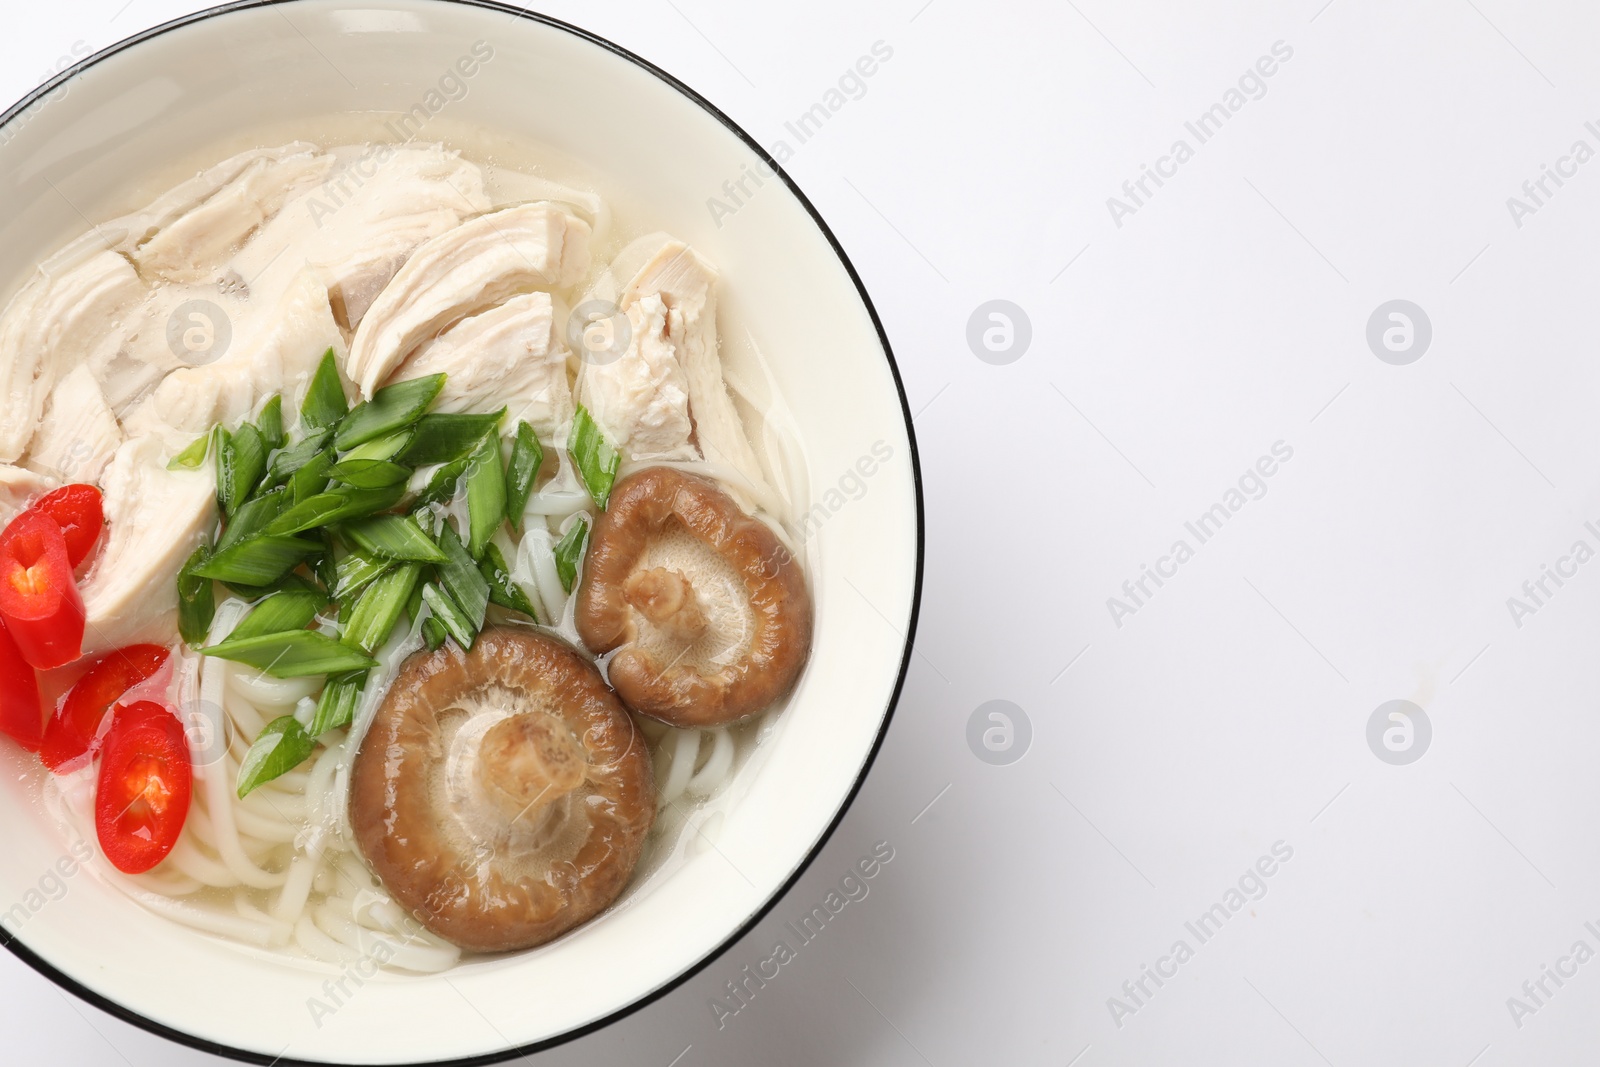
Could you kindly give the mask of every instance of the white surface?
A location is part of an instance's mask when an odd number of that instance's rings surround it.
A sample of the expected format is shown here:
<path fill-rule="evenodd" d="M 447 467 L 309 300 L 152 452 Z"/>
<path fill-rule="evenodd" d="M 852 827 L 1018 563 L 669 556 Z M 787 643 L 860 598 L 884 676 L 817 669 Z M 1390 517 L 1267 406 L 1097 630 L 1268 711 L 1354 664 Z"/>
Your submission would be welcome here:
<path fill-rule="evenodd" d="M 1587 564 L 1518 629 L 1505 602 L 1600 520 L 1591 234 L 1600 218 L 1600 162 L 1589 163 L 1518 229 L 1505 200 L 1560 157 L 1600 113 L 1592 56 L 1600 15 L 1569 3 L 1120 4 L 820 3 L 784 12 L 708 0 L 548 7 L 647 56 L 706 94 L 768 145 L 880 39 L 895 55 L 788 164 L 855 260 L 887 323 L 918 417 L 931 520 L 923 623 L 906 695 L 877 768 L 831 844 L 767 922 L 682 989 L 614 1027 L 536 1059 L 538 1063 L 1205 1064 L 1585 1063 L 1600 1024 L 1600 964 L 1590 960 L 1517 1026 L 1506 1002 L 1600 923 L 1594 699 L 1600 568 Z M 20 1062 L 183 1064 L 207 1062 L 68 999 L 9 956 L 0 956 L 8 1050 Z M 1 90 L 17 97 L 79 39 L 95 48 L 188 8 L 154 0 L 22 8 L 4 39 Z M 1295 51 L 1252 100 L 1119 230 L 1105 201 L 1169 145 L 1279 39 Z M 1281 439 L 1294 457 L 1120 629 L 1105 603 Z M 896 852 L 869 887 L 719 1030 L 710 1003 L 882 839 Z M 1416 301 L 1432 318 L 1433 347 L 1409 367 L 1379 362 L 1363 336 L 1373 309 L 1396 297 Z M 1032 315 L 1032 349 L 1007 367 L 978 361 L 965 343 L 968 315 L 994 297 L 1015 301 Z M 1032 720 L 1032 749 L 1012 766 L 986 766 L 966 745 L 968 716 L 991 699 L 1014 700 Z M 1430 751 L 1408 767 L 1381 763 L 1365 742 L 1373 709 L 1397 697 L 1423 705 L 1434 727 Z M 1206 945 L 1185 930 L 1280 839 L 1295 851 Z M 1196 954 L 1118 1029 L 1106 1001 L 1182 937 Z"/>

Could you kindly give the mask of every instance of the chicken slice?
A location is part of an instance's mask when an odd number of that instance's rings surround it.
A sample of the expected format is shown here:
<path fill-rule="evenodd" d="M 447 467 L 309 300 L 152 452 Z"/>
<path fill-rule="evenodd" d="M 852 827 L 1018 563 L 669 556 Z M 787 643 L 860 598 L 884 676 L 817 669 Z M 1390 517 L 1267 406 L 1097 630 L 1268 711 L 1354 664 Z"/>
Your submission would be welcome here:
<path fill-rule="evenodd" d="M 161 439 L 172 454 L 220 422 L 231 427 L 252 416 L 271 395 L 282 394 L 285 411 L 298 410 L 308 383 L 324 352 L 332 348 L 339 359 L 345 352 L 343 337 L 334 319 L 325 287 L 309 272 L 301 272 L 279 299 L 269 303 L 262 292 L 235 304 L 231 345 L 215 361 L 196 366 L 185 366 L 167 375 L 150 395 L 128 412 L 123 427 L 129 436 L 155 435 Z"/>
<path fill-rule="evenodd" d="M 684 460 L 700 458 L 694 445 L 688 379 L 669 335 L 669 309 L 658 295 L 636 299 L 625 309 L 630 331 L 627 350 L 615 359 L 588 359 L 581 367 L 580 385 L 584 405 L 624 456 L 631 460 Z"/>
<path fill-rule="evenodd" d="M 461 219 L 490 209 L 482 169 L 440 145 L 399 146 L 380 144 L 346 146 L 329 151 L 336 164 L 319 187 L 300 193 L 269 221 L 230 264 L 231 272 L 253 288 L 277 288 L 275 276 L 290 276 L 306 266 L 314 270 L 327 286 L 336 317 L 344 329 L 355 330 L 375 299 L 419 245 L 460 224 Z"/>
<path fill-rule="evenodd" d="M 131 255 L 154 234 L 203 203 L 220 189 L 239 177 L 246 168 L 260 161 L 273 161 L 314 151 L 315 146 L 305 142 L 292 142 L 281 146 L 246 150 L 215 164 L 164 192 L 148 205 L 98 225 L 93 232 L 101 242 L 110 241 L 114 250 Z"/>
<path fill-rule="evenodd" d="M 367 398 L 413 350 L 454 322 L 531 289 L 562 289 L 575 283 L 589 270 L 589 224 L 550 204 L 538 202 L 477 217 L 434 238 L 419 247 L 375 301 L 360 324 L 351 345 L 347 373 Z"/>
<path fill-rule="evenodd" d="M 716 319 L 716 270 L 680 240 L 665 239 L 623 290 L 619 304 L 627 312 L 639 304 L 658 299 L 666 308 L 665 332 L 686 378 L 696 441 L 706 461 L 732 468 L 757 487 L 765 487 L 765 479 L 723 378 Z"/>
<path fill-rule="evenodd" d="M 31 501 L 56 487 L 56 483 L 45 475 L 16 466 L 0 465 L 0 530 L 24 510 Z"/>
<path fill-rule="evenodd" d="M 29 469 L 67 483 L 95 483 L 124 439 L 117 418 L 107 403 L 92 369 L 82 364 L 61 379 L 51 394 L 39 428 L 29 447 L 26 464 Z"/>
<path fill-rule="evenodd" d="M 397 381 L 443 372 L 448 380 L 433 410 L 444 412 L 484 412 L 504 406 L 508 409 L 503 429 L 513 433 L 519 421 L 528 421 L 542 441 L 564 445 L 575 409 L 567 377 L 568 349 L 556 338 L 553 303 L 548 293 L 536 292 L 515 297 L 498 307 L 463 320 L 416 350 L 391 376 Z"/>
<path fill-rule="evenodd" d="M 59 379 L 102 347 L 117 330 L 120 319 L 146 295 L 147 288 L 123 256 L 103 249 L 73 263 L 60 254 L 41 266 L 41 273 L 26 284 L 0 315 L 0 464 L 18 461 L 37 427 L 47 399 Z"/>
<path fill-rule="evenodd" d="M 134 253 L 134 259 L 144 277 L 181 282 L 195 282 L 214 278 L 222 266 L 251 234 L 277 213 L 291 197 L 321 181 L 333 169 L 334 159 L 307 145 L 277 157 L 263 156 L 250 161 L 234 176 L 193 207 L 165 222 Z"/>
<path fill-rule="evenodd" d="M 81 588 L 87 618 L 83 654 L 88 656 L 142 641 L 169 644 L 176 629 L 176 575 L 215 520 L 215 480 L 209 463 L 198 470 L 167 470 L 165 445 L 158 437 L 131 438 L 118 449 L 105 472 L 102 485 L 106 520 L 103 547 Z"/>

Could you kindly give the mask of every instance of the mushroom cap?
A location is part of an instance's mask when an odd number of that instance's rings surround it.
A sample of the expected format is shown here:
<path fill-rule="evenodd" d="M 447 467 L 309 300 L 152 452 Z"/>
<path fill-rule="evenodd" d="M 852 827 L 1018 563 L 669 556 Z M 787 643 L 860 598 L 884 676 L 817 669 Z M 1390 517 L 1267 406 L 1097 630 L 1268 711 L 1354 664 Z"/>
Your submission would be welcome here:
<path fill-rule="evenodd" d="M 711 481 L 671 468 L 651 466 L 617 482 L 607 508 L 595 523 L 576 606 L 576 627 L 587 648 L 599 655 L 616 651 L 608 666 L 609 680 L 628 708 L 678 727 L 711 727 L 736 721 L 767 708 L 791 688 L 809 656 L 812 631 L 812 604 L 799 563 L 767 525 L 748 515 Z"/>
<path fill-rule="evenodd" d="M 449 643 L 433 653 L 416 653 L 401 666 L 354 758 L 349 817 L 362 854 L 396 901 L 432 932 L 465 949 L 491 953 L 526 948 L 546 942 L 597 914 L 614 900 L 631 878 L 656 812 L 652 763 L 644 737 L 593 666 L 566 644 L 532 630 L 495 627 L 484 631 L 469 654 Z"/>

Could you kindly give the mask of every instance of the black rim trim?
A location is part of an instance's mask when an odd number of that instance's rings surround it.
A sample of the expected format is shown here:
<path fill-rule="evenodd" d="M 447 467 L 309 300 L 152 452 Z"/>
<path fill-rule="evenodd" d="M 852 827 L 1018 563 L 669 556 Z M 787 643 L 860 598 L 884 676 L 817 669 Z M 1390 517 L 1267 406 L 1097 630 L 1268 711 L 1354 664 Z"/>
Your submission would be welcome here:
<path fill-rule="evenodd" d="M 851 280 L 877 334 L 900 401 L 910 453 L 916 521 L 916 558 L 911 609 L 900 667 L 879 730 L 859 774 L 828 826 L 791 874 L 746 922 L 696 963 L 659 987 L 609 1015 L 544 1040 L 485 1055 L 447 1060 L 418 1061 L 408 1067 L 474 1067 L 498 1063 L 544 1051 L 595 1033 L 667 996 L 699 974 L 746 936 L 787 896 L 829 842 L 856 799 L 882 747 L 904 690 L 920 615 L 925 561 L 925 509 L 920 459 L 911 412 L 902 377 L 882 321 L 856 269 L 838 239 L 807 196 L 769 153 L 718 107 L 676 77 L 624 47 L 570 23 L 495 0 L 431 0 L 435 2 L 498 11 L 560 30 L 627 60 L 669 85 L 715 118 L 776 173 L 822 233 Z M 274 1057 L 225 1045 L 167 1026 L 133 1011 L 81 985 L 25 946 L 17 935 L 0 938 L 6 949 L 57 985 L 110 1015 L 181 1045 L 242 1062 L 281 1067 L 352 1067 L 348 1064 Z M 0 131 L 21 113 L 84 70 L 135 45 L 189 25 L 238 11 L 296 2 L 300 0 L 238 0 L 163 23 L 104 48 L 57 74 L 0 115 Z"/>

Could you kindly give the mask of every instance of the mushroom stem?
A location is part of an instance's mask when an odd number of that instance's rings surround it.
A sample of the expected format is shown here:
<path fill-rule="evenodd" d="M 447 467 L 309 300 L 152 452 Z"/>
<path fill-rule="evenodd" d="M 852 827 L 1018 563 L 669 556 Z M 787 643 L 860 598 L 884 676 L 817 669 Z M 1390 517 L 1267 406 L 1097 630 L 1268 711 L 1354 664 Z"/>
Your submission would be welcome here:
<path fill-rule="evenodd" d="M 658 568 L 635 571 L 623 584 L 623 598 L 657 627 L 685 643 L 693 641 L 706 631 L 708 623 L 691 583 L 680 571 Z"/>
<path fill-rule="evenodd" d="M 537 826 L 539 814 L 581 785 L 584 779 L 584 756 L 569 729 L 543 714 L 517 714 L 501 720 L 486 732 L 479 747 L 481 784 L 513 822 L 525 819 Z"/>

